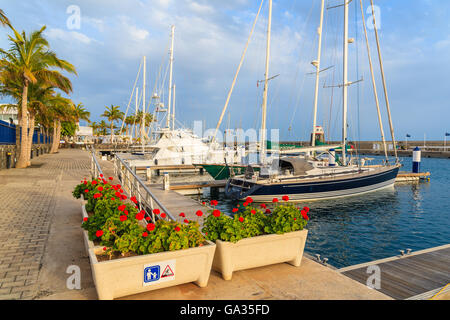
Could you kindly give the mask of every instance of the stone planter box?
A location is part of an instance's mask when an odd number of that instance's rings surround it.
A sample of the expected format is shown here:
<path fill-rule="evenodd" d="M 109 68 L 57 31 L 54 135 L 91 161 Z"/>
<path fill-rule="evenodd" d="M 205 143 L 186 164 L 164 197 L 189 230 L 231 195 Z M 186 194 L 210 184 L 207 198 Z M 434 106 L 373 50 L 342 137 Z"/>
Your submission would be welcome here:
<path fill-rule="evenodd" d="M 274 264 L 286 262 L 294 266 L 299 267 L 302 259 L 308 231 L 305 229 L 300 231 L 292 232 L 281 235 L 276 234 L 270 235 L 264 235 L 241 240 L 236 243 L 227 242 L 216 240 L 216 250 L 213 263 L 213 269 L 221 273 L 224 280 L 231 280 L 233 271 L 249 269 Z"/>
<path fill-rule="evenodd" d="M 204 246 L 195 248 L 153 254 L 123 258 L 99 262 L 96 255 L 103 253 L 102 248 L 93 248 L 89 249 L 89 256 L 91 264 L 91 268 L 99 299 L 104 300 L 110 300 L 116 298 L 192 282 L 196 283 L 199 287 L 205 287 L 208 282 L 210 274 L 216 246 L 213 242 L 207 241 Z"/>
<path fill-rule="evenodd" d="M 86 230 L 82 229 L 84 242 L 86 250 L 86 251 L 89 255 L 89 250 L 93 248 L 99 248 L 99 246 L 94 246 L 96 245 L 92 242 L 94 241 L 89 240 L 88 232 Z M 88 218 L 88 215 L 85 208 L 85 206 L 83 203 L 81 213 L 82 211 L 82 219 L 87 218 Z"/>

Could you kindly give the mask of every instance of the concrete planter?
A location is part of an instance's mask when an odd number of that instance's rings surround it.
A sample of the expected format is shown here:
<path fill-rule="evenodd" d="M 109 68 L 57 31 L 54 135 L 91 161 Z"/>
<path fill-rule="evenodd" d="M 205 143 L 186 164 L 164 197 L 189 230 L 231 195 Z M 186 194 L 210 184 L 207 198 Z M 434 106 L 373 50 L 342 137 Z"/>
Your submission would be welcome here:
<path fill-rule="evenodd" d="M 216 246 L 213 242 L 207 241 L 204 246 L 195 248 L 131 257 L 99 262 L 96 255 L 102 253 L 102 248 L 90 248 L 89 253 L 92 273 L 99 299 L 104 300 L 110 300 L 116 298 L 192 282 L 196 283 L 199 287 L 205 287 L 208 282 L 210 274 Z"/>
<path fill-rule="evenodd" d="M 308 230 L 305 229 L 300 231 L 292 232 L 281 235 L 274 234 L 272 235 L 265 235 L 244 239 L 234 243 L 217 240 L 216 243 L 217 248 L 215 254 L 213 264 L 213 269 L 221 273 L 224 280 L 231 280 L 233 271 L 249 269 L 274 264 L 286 262 L 294 266 L 300 267 L 307 236 Z"/>
<path fill-rule="evenodd" d="M 84 242 L 86 250 L 86 251 L 89 255 L 89 250 L 93 248 L 99 248 L 99 246 L 94 246 L 96 245 L 92 242 L 94 241 L 89 240 L 89 236 L 87 231 L 83 229 L 82 228 Z M 88 215 L 85 208 L 85 206 L 83 203 L 81 213 L 82 211 L 82 218 L 88 218 Z"/>

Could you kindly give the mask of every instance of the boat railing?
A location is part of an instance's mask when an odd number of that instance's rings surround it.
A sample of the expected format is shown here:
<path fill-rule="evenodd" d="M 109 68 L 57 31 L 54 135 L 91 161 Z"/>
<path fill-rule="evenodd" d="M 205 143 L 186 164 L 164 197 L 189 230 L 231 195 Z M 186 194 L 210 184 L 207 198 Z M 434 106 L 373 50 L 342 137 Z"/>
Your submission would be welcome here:
<path fill-rule="evenodd" d="M 128 195 L 136 197 L 138 209 L 145 211 L 146 215 L 150 217 L 152 221 L 156 221 L 156 219 L 176 220 L 170 212 L 164 205 L 151 191 L 129 165 L 117 154 L 115 154 L 113 162 L 114 162 L 114 174 L 119 180 L 122 186 L 122 189 L 125 190 Z M 160 216 L 156 217 L 153 210 L 157 207 L 166 215 L 165 219 Z"/>

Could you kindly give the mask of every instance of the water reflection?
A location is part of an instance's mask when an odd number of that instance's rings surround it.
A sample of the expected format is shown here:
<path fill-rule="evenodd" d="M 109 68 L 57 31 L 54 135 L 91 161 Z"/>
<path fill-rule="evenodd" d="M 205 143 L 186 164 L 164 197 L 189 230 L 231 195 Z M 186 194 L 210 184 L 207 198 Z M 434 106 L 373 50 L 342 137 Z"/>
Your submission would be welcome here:
<path fill-rule="evenodd" d="M 450 243 L 450 194 L 448 186 L 450 179 L 450 162 L 446 159 L 424 159 L 422 163 L 423 170 L 430 171 L 432 175 L 431 182 L 423 183 L 404 183 L 398 184 L 393 188 L 358 196 L 339 199 L 308 202 L 300 204 L 309 206 L 311 210 L 309 215 L 311 220 L 308 225 L 309 233 L 305 251 L 313 255 L 318 254 L 329 259 L 329 263 L 338 268 L 389 257 L 396 255 L 399 250 L 410 248 L 415 251 Z M 219 209 L 227 213 L 231 212 L 238 202 L 225 199 L 223 194 L 210 194 L 206 192 L 201 196 L 195 198 L 200 201 L 207 201 L 214 199 L 219 201 Z M 407 171 L 410 160 L 406 159 L 403 170 Z"/>

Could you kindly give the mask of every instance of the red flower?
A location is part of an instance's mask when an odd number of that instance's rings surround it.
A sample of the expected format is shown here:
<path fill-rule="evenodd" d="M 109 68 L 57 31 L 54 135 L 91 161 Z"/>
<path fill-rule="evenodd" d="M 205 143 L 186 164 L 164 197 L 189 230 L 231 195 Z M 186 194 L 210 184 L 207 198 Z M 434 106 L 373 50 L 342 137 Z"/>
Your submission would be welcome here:
<path fill-rule="evenodd" d="M 190 222 L 188 221 L 190 220 L 186 219 L 185 218 L 184 223 L 188 224 Z"/>
<path fill-rule="evenodd" d="M 113 201 L 115 201 L 115 198 L 113 197 L 110 199 Z"/>
<path fill-rule="evenodd" d="M 218 201 L 217 200 L 213 200 L 210 202 L 212 206 L 217 206 L 218 205 Z"/>
<path fill-rule="evenodd" d="M 129 212 L 126 210 L 124 210 L 125 215 L 128 215 Z"/>
<path fill-rule="evenodd" d="M 253 215 L 257 213 L 256 212 L 255 210 L 251 210 L 251 212 Z"/>
<path fill-rule="evenodd" d="M 136 219 L 139 220 L 139 221 L 144 219 L 144 214 L 140 212 L 136 214 Z"/>
<path fill-rule="evenodd" d="M 279 201 L 279 199 L 277 198 L 275 198 L 271 201 L 274 203 L 278 203 Z"/>
<path fill-rule="evenodd" d="M 98 186 L 98 191 L 103 191 L 104 189 L 101 185 L 99 188 Z"/>
<path fill-rule="evenodd" d="M 117 189 L 120 189 L 122 187 L 120 186 L 122 185 L 118 184 L 116 185 Z"/>
<path fill-rule="evenodd" d="M 261 204 L 261 206 L 260 204 L 261 208 L 266 209 L 267 208 L 266 204 Z"/>
<path fill-rule="evenodd" d="M 251 202 L 252 204 L 254 200 L 250 197 L 247 197 L 246 200 L 246 202 L 251 204 Z"/>
<path fill-rule="evenodd" d="M 108 249 L 105 247 L 104 246 L 103 251 L 106 251 Z"/>
<path fill-rule="evenodd" d="M 302 209 L 306 211 L 306 213 L 309 213 L 310 210 L 308 206 L 307 208 L 306 206 Z"/>
<path fill-rule="evenodd" d="M 148 231 L 153 231 L 155 228 L 155 224 L 151 223 L 147 224 L 147 227 L 146 227 Z"/>
<path fill-rule="evenodd" d="M 242 217 L 240 217 L 239 220 L 241 223 L 244 222 L 244 218 Z"/>
<path fill-rule="evenodd" d="M 103 178 L 105 176 L 102 174 L 100 174 L 100 177 Z"/>
<path fill-rule="evenodd" d="M 143 237 L 147 237 L 148 235 L 148 233 L 147 232 L 143 232 L 142 235 Z"/>
<path fill-rule="evenodd" d="M 82 182 L 85 184 L 83 185 L 87 185 L 87 181 Z"/>
<path fill-rule="evenodd" d="M 294 218 L 294 222 L 295 221 L 298 219 Z"/>
<path fill-rule="evenodd" d="M 238 212 L 240 210 L 237 208 L 235 208 L 231 211 L 234 213 Z"/>
<path fill-rule="evenodd" d="M 149 217 L 145 217 L 146 222 L 147 221 L 150 221 L 152 219 Z"/>
<path fill-rule="evenodd" d="M 82 220 L 85 222 L 89 221 L 88 220 L 88 218 L 86 217 Z"/>
<path fill-rule="evenodd" d="M 308 218 L 307 213 L 305 210 L 301 210 L 302 217 L 306 220 L 309 220 L 309 216 Z"/>
<path fill-rule="evenodd" d="M 123 195 L 121 196 L 122 200 L 126 200 L 127 198 L 127 196 L 125 195 Z"/>
<path fill-rule="evenodd" d="M 286 195 L 282 197 L 282 200 L 286 202 L 290 201 L 289 200 L 289 196 Z"/>
<path fill-rule="evenodd" d="M 112 181 L 113 179 L 113 177 L 109 177 L 108 179 Z"/>
<path fill-rule="evenodd" d="M 103 235 L 103 231 L 102 230 L 98 230 L 96 233 L 96 235 L 98 238 L 102 236 Z"/>
<path fill-rule="evenodd" d="M 130 198 L 130 202 L 131 201 L 136 204 L 137 204 L 137 200 L 135 196 L 134 196 Z"/>
<path fill-rule="evenodd" d="M 197 216 L 200 217 L 204 214 L 203 213 L 201 210 L 198 210 L 196 213 Z"/>
<path fill-rule="evenodd" d="M 186 217 L 184 213 L 180 213 L 179 216 L 182 217 Z"/>
<path fill-rule="evenodd" d="M 160 214 L 160 210 L 158 209 L 154 209 L 153 212 L 154 214 L 159 215 Z"/>
<path fill-rule="evenodd" d="M 126 205 L 120 205 L 118 208 L 118 210 L 123 212 L 126 208 Z"/>
<path fill-rule="evenodd" d="M 124 192 L 121 188 L 120 191 L 119 189 L 120 193 L 124 193 Z"/>
<path fill-rule="evenodd" d="M 161 218 L 166 218 L 166 214 L 165 213 L 161 213 Z"/>
<path fill-rule="evenodd" d="M 121 194 L 119 192 L 115 192 L 115 196 L 119 198 L 121 197 Z"/>
<path fill-rule="evenodd" d="M 269 210 L 268 208 L 265 212 L 266 214 L 270 214 L 271 212 L 270 208 Z"/>
<path fill-rule="evenodd" d="M 213 211 L 213 216 L 217 218 L 218 217 L 222 214 L 221 213 L 219 209 L 218 211 L 217 209 Z"/>
<path fill-rule="evenodd" d="M 177 232 L 178 232 L 182 229 L 178 226 L 176 226 L 174 230 Z"/>
<path fill-rule="evenodd" d="M 202 202 L 202 205 L 205 206 L 206 204 L 206 202 Z"/>
<path fill-rule="evenodd" d="M 127 220 L 127 216 L 126 215 L 122 215 L 121 217 L 120 215 L 120 221 L 122 222 Z"/>
<path fill-rule="evenodd" d="M 100 193 L 96 193 L 93 198 L 96 199 L 102 197 L 102 194 Z"/>
<path fill-rule="evenodd" d="M 92 183 L 92 185 L 96 185 L 98 182 L 95 180 L 93 180 Z"/>
<path fill-rule="evenodd" d="M 86 188 L 84 192 L 86 193 L 89 193 L 89 190 L 87 189 Z"/>
<path fill-rule="evenodd" d="M 249 203 L 248 202 L 244 202 L 243 205 L 245 207 L 249 205 Z"/>

